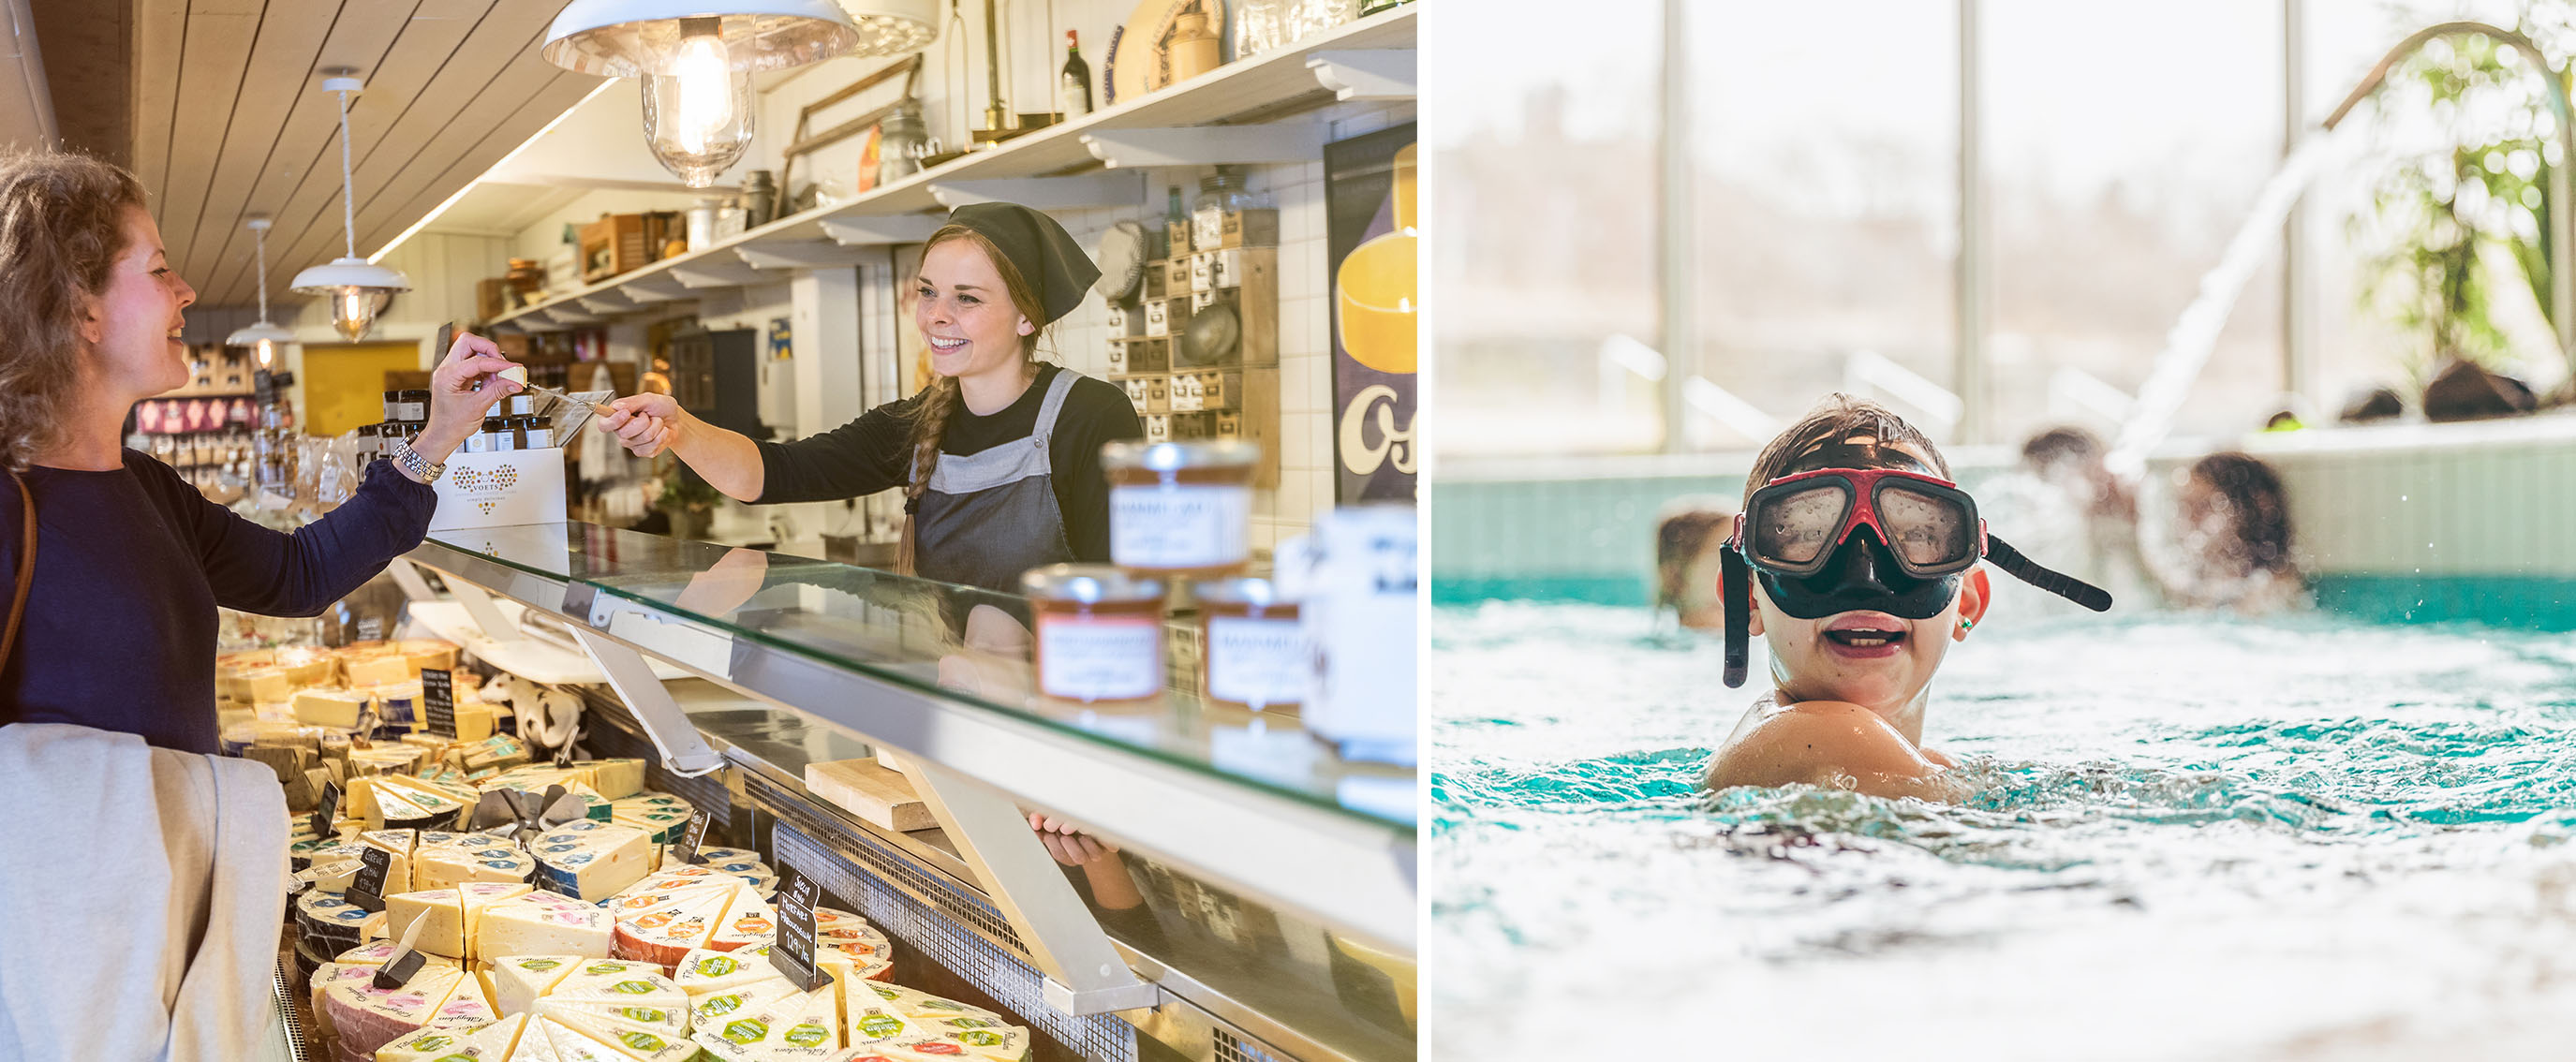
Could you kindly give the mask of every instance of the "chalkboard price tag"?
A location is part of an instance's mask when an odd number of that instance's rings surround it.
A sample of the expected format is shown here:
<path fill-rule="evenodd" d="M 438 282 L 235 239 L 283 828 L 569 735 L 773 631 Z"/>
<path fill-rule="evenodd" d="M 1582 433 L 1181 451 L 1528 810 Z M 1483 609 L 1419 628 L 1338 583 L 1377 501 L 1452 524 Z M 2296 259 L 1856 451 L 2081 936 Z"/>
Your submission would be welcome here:
<path fill-rule="evenodd" d="M 799 873 L 797 879 L 781 892 L 775 941 L 770 958 L 772 964 L 787 980 L 798 985 L 801 991 L 813 992 L 830 983 L 831 977 L 815 960 L 817 930 L 814 910 L 820 887 L 811 878 Z"/>
<path fill-rule="evenodd" d="M 312 819 L 312 826 L 318 840 L 327 842 L 335 836 L 333 827 L 342 797 L 341 787 L 335 782 L 326 782 L 322 788 L 320 800 Z"/>
<path fill-rule="evenodd" d="M 711 821 L 711 813 L 705 809 L 698 809 L 693 814 L 687 828 L 680 839 L 671 846 L 665 857 L 665 865 L 675 863 L 686 865 L 702 862 L 703 858 L 699 851 L 703 843 Z"/>
<path fill-rule="evenodd" d="M 431 733 L 452 740 L 457 737 L 452 671 L 446 670 L 425 668 L 420 671 L 423 693 L 423 701 L 426 724 Z"/>
<path fill-rule="evenodd" d="M 368 846 L 361 853 L 362 867 L 355 875 L 344 897 L 349 903 L 371 913 L 382 912 L 385 908 L 383 889 L 390 870 L 392 855 L 384 849 Z"/>

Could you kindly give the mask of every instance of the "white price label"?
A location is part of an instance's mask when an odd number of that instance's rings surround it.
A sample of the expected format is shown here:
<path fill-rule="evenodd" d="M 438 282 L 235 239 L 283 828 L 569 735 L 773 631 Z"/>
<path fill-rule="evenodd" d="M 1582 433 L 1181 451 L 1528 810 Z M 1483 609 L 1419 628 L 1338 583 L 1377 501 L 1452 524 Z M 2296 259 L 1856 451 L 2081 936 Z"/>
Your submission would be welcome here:
<path fill-rule="evenodd" d="M 1253 491 L 1247 486 L 1222 485 L 1161 484 L 1115 488 L 1111 500 L 1112 558 L 1120 566 L 1149 569 L 1213 568 L 1241 564 L 1249 557 L 1248 534 Z"/>
<path fill-rule="evenodd" d="M 1127 700 L 1151 697 L 1162 688 L 1162 624 L 1153 617 L 1040 618 L 1037 634 L 1041 689 L 1046 695 L 1073 700 Z"/>
<path fill-rule="evenodd" d="M 1217 616 L 1208 620 L 1205 664 L 1211 697 L 1218 700 L 1258 706 L 1295 705 L 1303 700 L 1312 658 L 1296 619 Z"/>

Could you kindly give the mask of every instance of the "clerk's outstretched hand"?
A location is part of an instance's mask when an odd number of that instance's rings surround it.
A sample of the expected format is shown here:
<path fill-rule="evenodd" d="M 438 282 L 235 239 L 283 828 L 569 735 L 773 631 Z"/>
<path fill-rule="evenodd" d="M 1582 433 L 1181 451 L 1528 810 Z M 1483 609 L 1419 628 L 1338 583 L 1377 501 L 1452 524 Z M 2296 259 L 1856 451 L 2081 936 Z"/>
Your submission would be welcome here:
<path fill-rule="evenodd" d="M 607 404 L 611 412 L 599 420 L 601 428 L 617 436 L 620 442 L 636 456 L 649 458 L 657 455 L 669 444 L 671 431 L 683 413 L 670 395 L 649 393 L 618 398 Z"/>

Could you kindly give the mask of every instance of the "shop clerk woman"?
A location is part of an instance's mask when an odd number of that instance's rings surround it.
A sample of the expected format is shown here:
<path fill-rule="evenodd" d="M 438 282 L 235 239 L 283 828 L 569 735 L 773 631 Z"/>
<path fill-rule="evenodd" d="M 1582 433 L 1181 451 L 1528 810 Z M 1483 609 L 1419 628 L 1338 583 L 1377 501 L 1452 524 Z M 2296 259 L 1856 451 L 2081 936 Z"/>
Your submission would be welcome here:
<path fill-rule="evenodd" d="M 837 500 L 903 486 L 910 515 L 904 551 L 913 572 L 930 579 L 1016 593 L 1020 573 L 1049 563 L 1109 560 L 1108 489 L 1099 459 L 1104 443 L 1142 437 L 1140 420 L 1123 390 L 1034 359 L 1040 332 L 1081 304 L 1099 271 L 1060 225 L 1043 213 L 1010 203 L 959 207 L 925 247 L 918 278 L 916 322 L 931 353 L 934 380 L 921 393 L 877 408 L 831 432 L 784 444 L 756 440 L 697 420 L 664 395 L 622 397 L 602 424 L 641 457 L 669 449 L 719 491 L 749 504 Z"/>
<path fill-rule="evenodd" d="M 192 375 L 179 329 L 196 294 L 167 261 L 140 183 L 121 168 L 74 154 L 36 153 L 0 159 L 0 569 L 11 644 L 0 673 L 0 829 L 0 1058 L 246 1058 L 272 1008 L 266 990 L 285 890 L 286 806 L 272 770 L 251 760 L 219 758 L 215 683 L 217 605 L 277 615 L 315 615 L 422 541 L 433 509 L 437 465 L 515 384 L 477 388 L 507 363 L 487 340 L 462 336 L 434 373 L 431 419 L 404 466 L 375 461 L 357 493 L 327 517 L 290 535 L 260 527 L 206 500 L 166 465 L 122 445 L 122 424 L 135 402 L 186 384 Z"/>

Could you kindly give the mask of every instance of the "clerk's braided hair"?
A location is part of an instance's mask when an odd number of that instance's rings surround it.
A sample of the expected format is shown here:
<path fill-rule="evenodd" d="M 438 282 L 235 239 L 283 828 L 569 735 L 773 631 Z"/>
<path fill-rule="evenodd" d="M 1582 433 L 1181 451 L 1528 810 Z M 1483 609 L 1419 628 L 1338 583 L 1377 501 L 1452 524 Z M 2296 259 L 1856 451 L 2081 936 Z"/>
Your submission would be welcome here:
<path fill-rule="evenodd" d="M 931 383 L 923 389 L 913 410 L 909 444 L 912 455 L 912 474 L 906 489 L 907 511 L 914 511 L 938 463 L 945 430 L 962 400 L 958 378 L 934 374 Z M 935 232 L 924 247 L 925 261 L 930 250 L 952 240 L 968 241 L 980 249 L 995 267 L 1016 310 L 1034 324 L 1048 320 L 1034 290 L 1009 258 L 982 234 L 966 226 L 950 224 Z M 1025 369 L 1033 364 L 1041 330 L 1035 329 L 1020 340 Z"/>

